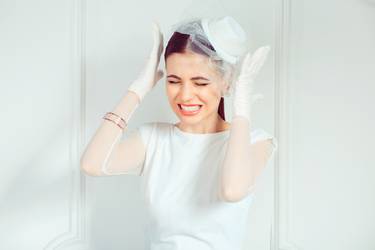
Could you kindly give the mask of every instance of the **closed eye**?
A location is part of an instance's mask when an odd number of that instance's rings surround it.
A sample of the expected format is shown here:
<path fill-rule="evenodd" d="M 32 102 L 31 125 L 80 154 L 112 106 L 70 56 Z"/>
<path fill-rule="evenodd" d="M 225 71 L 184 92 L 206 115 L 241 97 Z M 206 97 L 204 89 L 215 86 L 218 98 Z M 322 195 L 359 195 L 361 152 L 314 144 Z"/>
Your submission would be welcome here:
<path fill-rule="evenodd" d="M 196 83 L 196 85 L 200 86 L 204 86 L 209 84 L 207 83 Z M 168 81 L 170 83 L 175 84 L 173 83 L 178 83 L 180 82 Z"/>

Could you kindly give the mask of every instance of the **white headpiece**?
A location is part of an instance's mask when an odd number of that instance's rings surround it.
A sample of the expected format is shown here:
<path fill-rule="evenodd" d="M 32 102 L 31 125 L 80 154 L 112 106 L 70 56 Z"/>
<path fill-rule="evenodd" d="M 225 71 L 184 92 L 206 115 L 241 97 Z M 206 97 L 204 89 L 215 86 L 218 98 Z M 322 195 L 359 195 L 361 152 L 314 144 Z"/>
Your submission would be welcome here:
<path fill-rule="evenodd" d="M 193 44 L 203 51 L 213 60 L 223 60 L 231 64 L 237 63 L 239 58 L 248 50 L 248 41 L 246 33 L 238 22 L 232 16 L 226 16 L 218 18 L 208 18 L 198 19 L 196 18 L 184 20 L 172 26 L 171 32 L 177 32 L 190 35 L 190 39 Z M 214 48 L 215 52 L 206 45 L 211 44 Z"/>
<path fill-rule="evenodd" d="M 208 39 L 215 49 L 218 54 L 225 60 L 233 64 L 237 62 L 240 56 L 246 52 L 248 48 L 248 43 L 245 31 L 243 29 L 239 23 L 232 17 L 228 16 L 214 19 L 203 18 L 201 22 L 202 27 Z"/>

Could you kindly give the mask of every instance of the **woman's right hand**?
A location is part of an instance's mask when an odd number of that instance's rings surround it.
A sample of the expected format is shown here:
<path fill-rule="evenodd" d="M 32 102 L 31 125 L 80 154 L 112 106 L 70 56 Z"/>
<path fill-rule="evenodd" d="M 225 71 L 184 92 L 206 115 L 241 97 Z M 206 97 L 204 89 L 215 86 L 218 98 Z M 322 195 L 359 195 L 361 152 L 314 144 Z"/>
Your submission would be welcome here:
<path fill-rule="evenodd" d="M 146 94 L 150 91 L 163 76 L 164 74 L 162 70 L 158 70 L 158 67 L 160 60 L 161 55 L 163 51 L 163 35 L 160 31 L 159 26 L 154 20 L 152 24 L 153 28 L 153 40 L 154 42 L 152 50 L 149 56 L 143 69 L 140 73 L 137 79 L 129 86 L 128 90 L 136 93 L 139 98 L 141 102 Z"/>

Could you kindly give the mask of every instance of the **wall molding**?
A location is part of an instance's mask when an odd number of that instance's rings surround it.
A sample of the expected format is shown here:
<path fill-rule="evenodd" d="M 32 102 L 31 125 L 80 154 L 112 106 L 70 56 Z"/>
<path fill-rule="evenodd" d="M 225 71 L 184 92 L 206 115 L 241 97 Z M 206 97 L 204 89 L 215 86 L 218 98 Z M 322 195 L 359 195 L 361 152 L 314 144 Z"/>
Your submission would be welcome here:
<path fill-rule="evenodd" d="M 70 80 L 73 100 L 71 113 L 72 115 L 70 134 L 71 138 L 70 151 L 70 183 L 71 185 L 69 211 L 69 230 L 61 234 L 49 241 L 43 249 L 49 250 L 52 249 L 66 249 L 71 248 L 73 244 L 75 249 L 87 249 L 86 201 L 85 188 L 86 184 L 85 180 L 85 176 L 80 173 L 80 158 L 85 139 L 85 109 L 86 95 L 85 91 L 86 87 L 85 70 L 85 57 L 86 45 L 85 41 L 86 21 L 86 0 L 71 0 L 70 33 L 71 65 L 71 73 Z"/>
<path fill-rule="evenodd" d="M 291 151 L 288 147 L 289 129 L 290 128 L 289 119 L 290 109 L 288 101 L 290 86 L 289 87 L 290 53 L 291 21 L 291 0 L 281 0 L 275 2 L 276 6 L 274 30 L 275 30 L 275 39 L 274 43 L 275 51 L 275 61 L 274 70 L 275 80 L 274 84 L 275 94 L 275 104 L 274 108 L 275 112 L 275 129 L 274 133 L 278 141 L 278 153 L 275 154 L 274 197 L 274 204 L 273 225 L 271 225 L 271 235 L 270 250 L 301 250 L 302 248 L 296 245 L 291 238 L 290 231 L 291 224 L 290 203 L 290 189 L 289 184 L 290 162 L 289 162 Z"/>

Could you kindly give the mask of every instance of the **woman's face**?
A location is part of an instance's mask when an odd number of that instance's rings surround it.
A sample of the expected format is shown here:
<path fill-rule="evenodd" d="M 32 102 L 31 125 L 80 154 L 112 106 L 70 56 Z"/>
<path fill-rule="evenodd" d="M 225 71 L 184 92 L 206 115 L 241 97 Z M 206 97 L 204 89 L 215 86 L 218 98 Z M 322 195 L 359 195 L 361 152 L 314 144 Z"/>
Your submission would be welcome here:
<path fill-rule="evenodd" d="M 170 105 L 175 113 L 179 118 L 182 123 L 190 124 L 207 123 L 216 122 L 219 116 L 217 112 L 222 92 L 223 84 L 222 80 L 216 71 L 208 66 L 208 58 L 203 55 L 188 52 L 186 53 L 174 53 L 169 56 L 166 61 L 166 70 L 167 74 L 166 91 Z M 192 106 L 183 109 L 183 104 Z"/>

